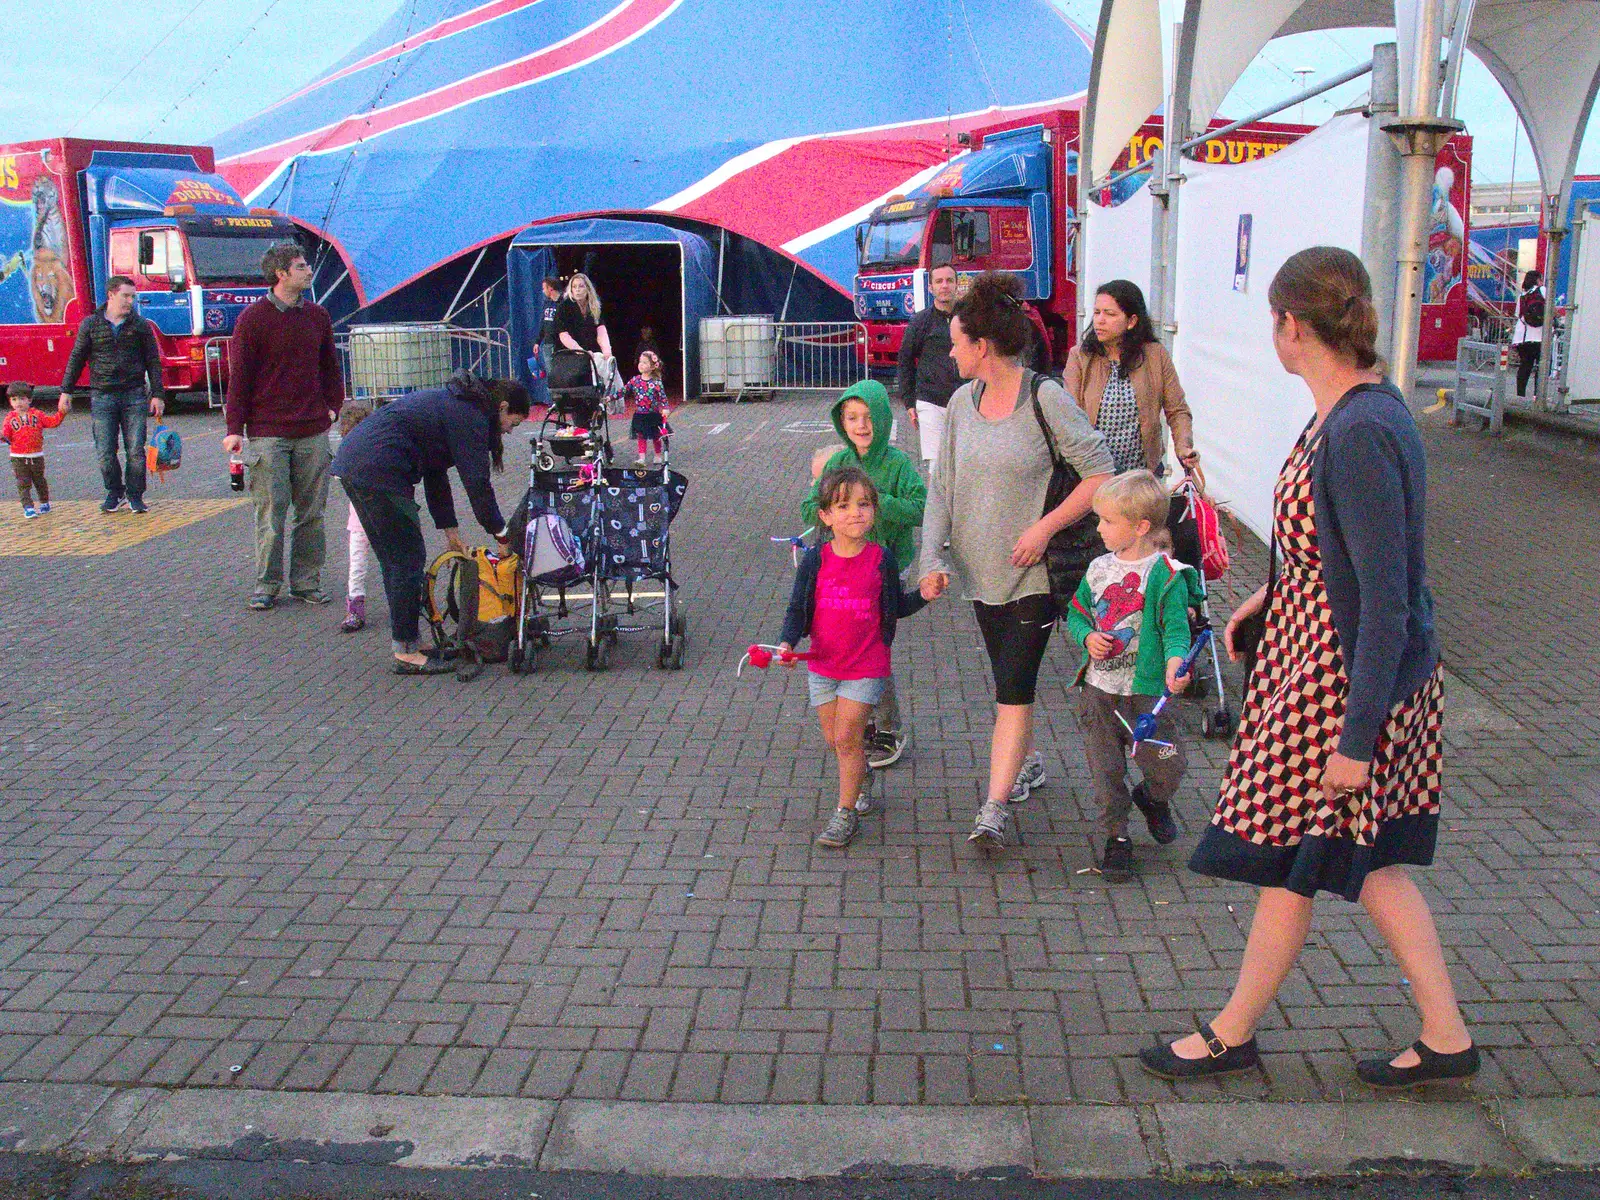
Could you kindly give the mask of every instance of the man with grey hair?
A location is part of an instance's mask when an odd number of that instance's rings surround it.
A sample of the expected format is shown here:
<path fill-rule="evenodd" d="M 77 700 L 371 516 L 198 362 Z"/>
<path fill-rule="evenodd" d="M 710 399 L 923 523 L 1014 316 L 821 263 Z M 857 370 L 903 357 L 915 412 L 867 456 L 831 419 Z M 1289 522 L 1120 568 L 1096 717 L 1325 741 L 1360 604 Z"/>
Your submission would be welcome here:
<path fill-rule="evenodd" d="M 327 433 L 343 402 L 343 381 L 335 350 L 331 320 L 323 308 L 305 298 L 314 274 L 298 244 L 273 245 L 262 258 L 262 271 L 271 291 L 240 315 L 231 342 L 224 447 L 230 454 L 243 453 L 256 521 L 256 581 L 249 607 L 262 611 L 274 608 L 283 583 L 285 541 L 292 535 L 289 558 L 290 597 L 316 605 L 330 602 L 320 583 L 326 551 L 324 516 L 332 454 Z"/>

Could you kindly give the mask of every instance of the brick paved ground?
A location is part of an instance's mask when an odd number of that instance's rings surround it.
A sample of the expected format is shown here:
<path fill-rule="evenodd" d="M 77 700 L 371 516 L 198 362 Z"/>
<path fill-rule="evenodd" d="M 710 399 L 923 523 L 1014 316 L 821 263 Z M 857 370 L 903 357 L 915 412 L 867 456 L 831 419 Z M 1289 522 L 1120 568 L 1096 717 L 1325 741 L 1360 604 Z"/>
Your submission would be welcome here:
<path fill-rule="evenodd" d="M 1054 651 L 1041 694 L 1041 737 L 1052 781 L 1023 814 L 1029 847 L 996 864 L 974 859 L 962 842 L 979 791 L 990 711 L 986 669 L 969 612 L 946 603 L 907 625 L 896 654 L 916 740 L 909 761 L 889 775 L 888 806 L 846 855 L 811 846 L 834 789 L 798 676 L 733 679 L 737 648 L 776 631 L 789 578 L 788 555 L 766 538 L 794 530 L 792 503 L 824 405 L 798 398 L 780 404 L 689 408 L 674 423 L 692 490 L 675 532 L 693 642 L 685 672 L 660 674 L 636 639 L 606 676 L 587 675 L 573 646 L 533 679 L 493 670 L 471 685 L 387 675 L 383 630 L 341 638 L 333 608 L 246 612 L 249 512 L 232 511 L 100 559 L 0 557 L 0 745 L 0 1079 L 720 1101 L 928 1103 L 1369 1096 L 1352 1074 L 1351 1055 L 1407 1042 L 1416 1031 L 1401 979 L 1356 908 L 1322 903 L 1310 947 L 1262 1029 L 1268 1076 L 1173 1090 L 1129 1068 L 1133 1049 L 1220 1003 L 1236 969 L 1251 891 L 1190 876 L 1182 866 L 1213 800 L 1223 747 L 1197 739 L 1198 710 L 1185 704 L 1194 769 L 1181 797 L 1184 838 L 1162 851 L 1139 839 L 1140 881 L 1110 892 L 1090 874 L 1091 810 L 1065 686 L 1072 663 Z M 1600 653 L 1589 630 L 1600 604 L 1600 466 L 1429 426 L 1434 475 L 1431 555 L 1455 691 L 1441 863 L 1423 874 L 1485 1062 L 1478 1093 L 1600 1093 L 1600 885 L 1595 818 L 1600 809 Z M 180 416 L 189 451 L 182 473 L 154 497 L 224 495 L 215 417 Z M 87 422 L 77 415 L 52 443 L 51 474 L 61 497 L 93 497 Z M 337 500 L 329 586 L 342 585 L 342 500 Z M 1259 552 L 1236 570 L 1241 586 L 1261 576 Z"/>

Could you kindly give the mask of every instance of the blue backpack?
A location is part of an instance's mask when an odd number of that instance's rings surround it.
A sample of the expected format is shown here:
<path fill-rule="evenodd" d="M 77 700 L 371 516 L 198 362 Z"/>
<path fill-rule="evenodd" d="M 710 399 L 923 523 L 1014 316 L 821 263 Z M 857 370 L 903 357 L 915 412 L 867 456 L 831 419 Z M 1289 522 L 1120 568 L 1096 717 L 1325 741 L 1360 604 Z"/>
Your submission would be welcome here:
<path fill-rule="evenodd" d="M 147 470 L 157 475 L 158 478 L 164 480 L 165 474 L 180 467 L 182 458 L 182 445 L 181 438 L 177 431 L 164 425 L 157 425 L 150 437 L 147 447 Z"/>

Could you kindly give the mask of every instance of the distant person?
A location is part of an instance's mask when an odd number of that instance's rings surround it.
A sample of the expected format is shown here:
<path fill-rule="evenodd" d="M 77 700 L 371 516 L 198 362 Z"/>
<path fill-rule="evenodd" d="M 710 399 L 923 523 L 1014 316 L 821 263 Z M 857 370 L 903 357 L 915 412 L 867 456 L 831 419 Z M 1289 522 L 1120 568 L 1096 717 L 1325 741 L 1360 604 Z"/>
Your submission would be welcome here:
<path fill-rule="evenodd" d="M 640 328 L 636 353 L 636 357 L 650 351 L 660 359 L 661 351 L 655 331 L 652 325 L 646 324 Z"/>
<path fill-rule="evenodd" d="M 320 580 L 326 553 L 324 517 L 332 455 L 327 431 L 337 418 L 345 396 L 330 318 L 324 309 L 304 297 L 314 275 L 300 247 L 292 242 L 271 246 L 260 264 L 270 291 L 241 314 L 232 337 L 224 448 L 230 454 L 241 453 L 247 435 L 249 450 L 244 454 L 256 525 L 256 583 L 248 607 L 262 612 L 274 608 L 283 583 L 283 564 L 289 509 L 294 508 L 289 564 L 290 597 L 320 606 L 331 601 Z"/>
<path fill-rule="evenodd" d="M 606 327 L 602 322 L 602 305 L 600 296 L 586 275 L 577 273 L 569 280 L 564 298 L 559 304 L 555 316 L 555 326 L 558 347 L 573 351 L 581 351 L 607 359 L 612 358 L 612 344 Z"/>
<path fill-rule="evenodd" d="M 7 386 L 7 398 L 11 411 L 0 424 L 0 440 L 6 441 L 25 518 L 30 519 L 50 512 L 51 506 L 43 453 L 43 430 L 58 427 L 71 407 L 67 396 L 63 393 L 53 414 L 32 409 L 32 384 L 16 380 Z M 35 489 L 40 503 L 35 508 L 32 496 Z"/>
<path fill-rule="evenodd" d="M 366 588 L 371 555 L 371 546 L 354 505 L 349 503 L 346 526 L 348 540 L 347 553 L 347 596 L 346 615 L 339 628 L 343 633 L 355 633 L 364 629 Z M 350 400 L 341 407 L 338 424 L 342 443 L 364 419 L 371 416 L 375 409 L 364 401 Z"/>
<path fill-rule="evenodd" d="M 665 462 L 663 443 L 667 397 L 662 379 L 662 366 L 659 356 L 648 349 L 639 353 L 636 375 L 629 380 L 625 388 L 625 398 L 632 408 L 630 435 L 636 440 L 639 466 Z M 651 459 L 646 459 L 647 445 L 652 451 Z"/>
<path fill-rule="evenodd" d="M 421 482 L 430 516 L 451 548 L 463 553 L 448 471 L 454 467 L 478 521 L 506 552 L 510 536 L 492 487 L 491 471 L 503 470 L 504 436 L 526 420 L 530 406 L 528 392 L 515 381 L 485 381 L 460 371 L 442 388 L 419 391 L 387 404 L 359 423 L 342 442 L 331 471 L 340 479 L 380 565 L 389 610 L 394 671 L 403 675 L 443 674 L 455 670 L 454 664 L 420 650 L 419 638 L 426 551 L 414 488 Z"/>
<path fill-rule="evenodd" d="M 950 355 L 950 322 L 957 295 L 957 271 L 948 263 L 933 267 L 928 280 L 934 302 L 911 319 L 906 328 L 898 360 L 896 391 L 918 433 L 920 458 L 929 464 L 937 457 L 950 397 L 963 382 Z"/>
<path fill-rule="evenodd" d="M 556 317 L 562 297 L 562 284 L 559 277 L 552 275 L 544 278 L 541 286 L 543 298 L 542 316 L 536 349 L 547 376 L 550 369 L 552 357 L 557 344 Z"/>
<path fill-rule="evenodd" d="M 1546 300 L 1541 273 L 1531 269 L 1525 275 L 1517 305 L 1517 320 L 1513 336 L 1519 359 L 1517 375 L 1517 396 L 1525 397 L 1528 383 L 1537 369 L 1540 360 L 1546 315 Z"/>
<path fill-rule="evenodd" d="M 146 513 L 146 416 L 162 417 L 164 410 L 161 358 L 153 327 L 134 310 L 136 290 L 132 279 L 116 274 L 107 281 L 107 302 L 80 324 L 62 381 L 62 398 L 70 408 L 73 389 L 87 362 L 89 368 L 93 430 L 106 494 L 100 510 L 107 513 L 123 509 L 138 514 Z M 119 466 L 117 453 L 119 437 L 125 462 Z"/>
<path fill-rule="evenodd" d="M 1197 465 L 1200 457 L 1193 444 L 1192 417 L 1171 358 L 1157 339 L 1141 289 L 1129 280 L 1112 280 L 1097 288 L 1091 327 L 1067 356 L 1063 384 L 1093 424 L 1105 437 L 1118 473 L 1145 468 L 1160 477 L 1165 473 L 1165 438 L 1162 427 L 1163 417 L 1170 429 L 1175 453 L 1186 469 Z"/>

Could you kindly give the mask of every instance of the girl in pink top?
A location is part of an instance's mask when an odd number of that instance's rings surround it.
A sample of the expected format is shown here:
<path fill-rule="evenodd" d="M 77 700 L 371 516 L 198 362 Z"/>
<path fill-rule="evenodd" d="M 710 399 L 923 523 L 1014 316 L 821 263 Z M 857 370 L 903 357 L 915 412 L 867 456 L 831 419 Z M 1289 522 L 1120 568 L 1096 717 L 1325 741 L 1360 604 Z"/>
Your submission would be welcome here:
<path fill-rule="evenodd" d="M 787 652 L 804 637 L 811 636 L 808 677 L 811 705 L 817 709 L 824 739 L 837 757 L 839 776 L 838 807 L 817 841 L 820 846 L 843 848 L 856 835 L 870 785 L 863 738 L 870 714 L 881 698 L 890 673 L 890 650 L 898 619 L 918 611 L 926 603 L 917 592 L 902 593 L 894 557 L 867 540 L 876 518 L 877 492 L 868 475 L 858 467 L 845 466 L 825 473 L 818 484 L 818 520 L 832 535 L 831 541 L 809 549 L 800 561 L 779 644 Z"/>

